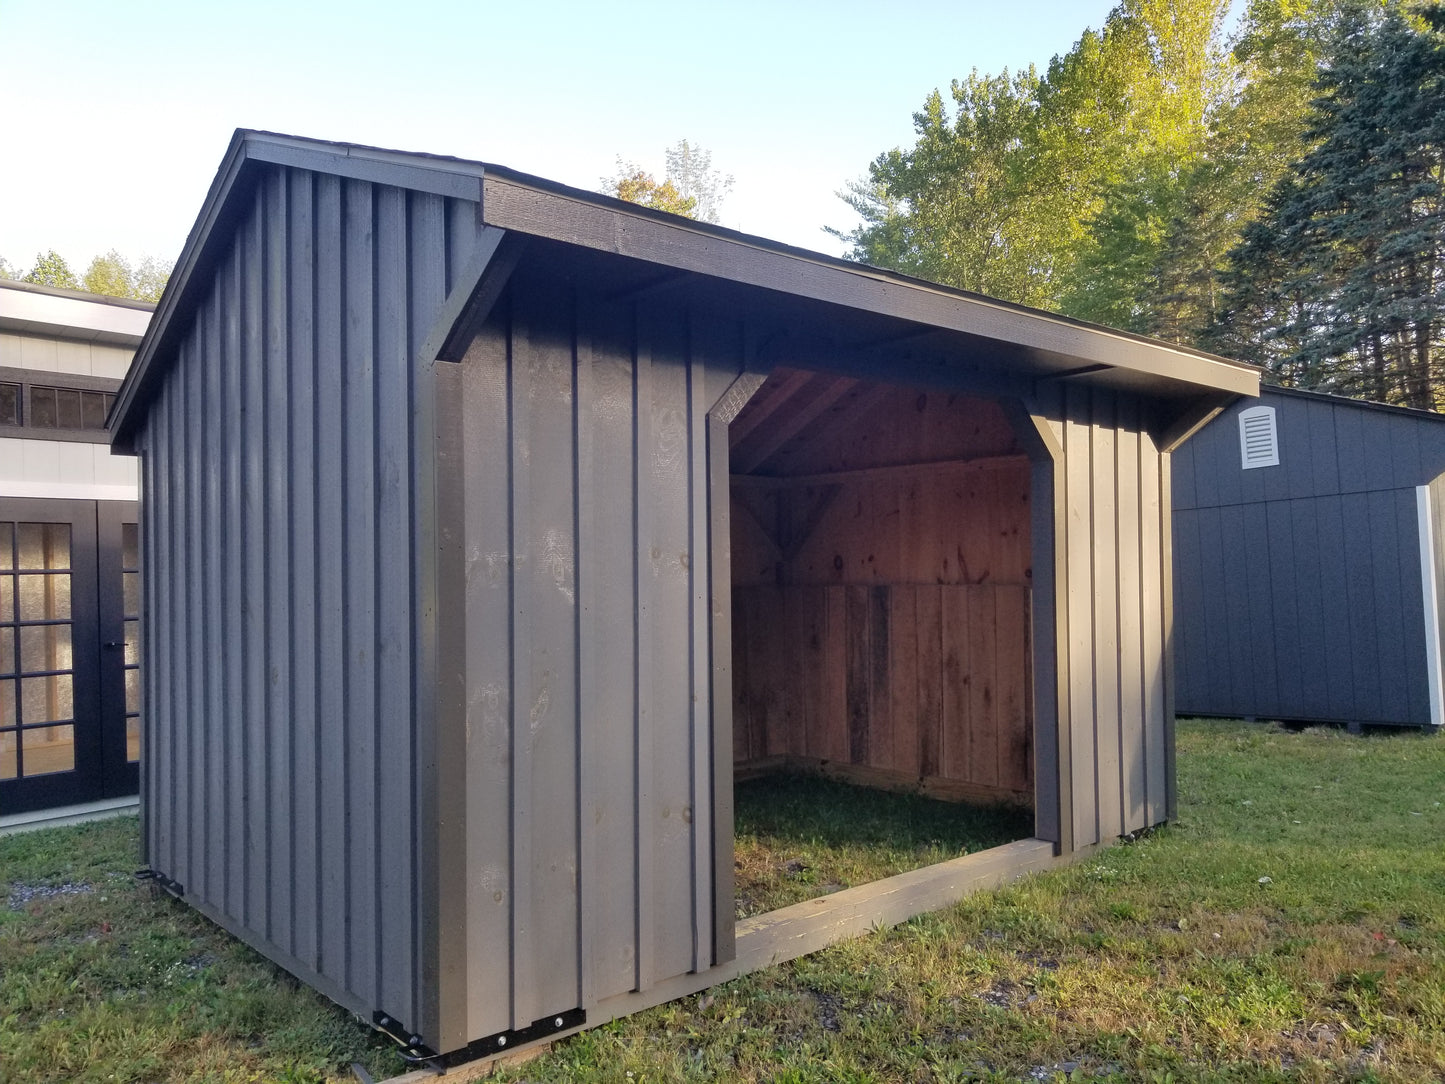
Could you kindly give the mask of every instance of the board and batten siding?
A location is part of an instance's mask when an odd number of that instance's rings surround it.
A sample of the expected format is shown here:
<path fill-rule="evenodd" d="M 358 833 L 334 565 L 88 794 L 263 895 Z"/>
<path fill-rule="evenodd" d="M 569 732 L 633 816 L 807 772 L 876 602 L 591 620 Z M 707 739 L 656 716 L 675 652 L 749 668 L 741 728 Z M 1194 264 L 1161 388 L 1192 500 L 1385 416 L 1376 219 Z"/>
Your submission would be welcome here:
<path fill-rule="evenodd" d="M 477 243 L 474 204 L 360 181 L 269 166 L 258 181 L 183 335 L 139 436 L 143 494 L 144 656 L 172 663 L 144 668 L 146 773 L 143 780 L 146 861 L 182 888 L 186 899 L 358 1012 L 380 1006 L 411 1021 L 424 1014 L 422 929 L 415 886 L 419 876 L 419 716 L 435 697 L 423 629 L 431 617 L 429 508 L 431 383 L 415 358 L 447 291 Z"/>
<path fill-rule="evenodd" d="M 1427 725 L 1432 720 L 1421 538 L 1420 486 L 1430 486 L 1445 470 L 1445 424 L 1431 416 L 1329 397 L 1266 389 L 1257 404 L 1275 409 L 1279 464 L 1251 469 L 1242 468 L 1238 413 L 1255 401 L 1228 410 L 1176 452 L 1174 521 L 1176 544 L 1176 705 L 1181 714 L 1354 723 Z"/>
<path fill-rule="evenodd" d="M 1164 821 L 1174 813 L 1173 722 L 1168 668 L 1170 604 L 1169 453 L 1158 447 L 1144 402 L 1129 394 L 1065 387 L 1031 405 L 1053 459 L 1052 469 L 1034 469 L 1034 574 L 1035 700 L 1046 721 L 1057 710 L 1058 729 L 1039 726 L 1038 778 L 1052 779 L 1056 760 L 1063 768 L 1059 798 L 1041 787 L 1038 805 L 1039 834 L 1071 849 L 1082 849 Z"/>
<path fill-rule="evenodd" d="M 441 618 L 465 642 L 466 1035 L 493 1034 L 713 965 L 714 811 L 730 818 L 731 798 L 713 795 L 712 672 L 708 455 L 710 410 L 742 371 L 741 322 L 674 308 L 605 300 L 539 272 L 518 270 L 510 291 L 454 371 L 438 371 L 440 398 L 456 403 L 460 521 L 442 526 L 461 537 L 461 613 Z"/>

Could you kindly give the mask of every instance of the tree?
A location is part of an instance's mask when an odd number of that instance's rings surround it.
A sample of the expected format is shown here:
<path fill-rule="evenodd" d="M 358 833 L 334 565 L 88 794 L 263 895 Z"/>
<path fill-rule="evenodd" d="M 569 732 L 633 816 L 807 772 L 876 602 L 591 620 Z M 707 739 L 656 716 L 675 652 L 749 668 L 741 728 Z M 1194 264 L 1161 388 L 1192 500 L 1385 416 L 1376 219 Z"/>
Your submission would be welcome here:
<path fill-rule="evenodd" d="M 695 217 L 696 200 L 682 195 L 670 180 L 659 182 L 649 173 L 635 163 L 624 163 L 619 157 L 617 175 L 609 180 L 604 178 L 604 190 L 620 199 L 659 210 L 688 217 Z"/>
<path fill-rule="evenodd" d="M 0 257 L 0 281 L 7 280 L 13 280 L 17 278 L 17 274 L 16 270 L 4 257 Z"/>
<path fill-rule="evenodd" d="M 167 284 L 171 268 L 153 256 L 145 256 L 135 268 L 132 297 L 136 299 L 153 303 L 158 303 Z"/>
<path fill-rule="evenodd" d="M 83 288 L 90 293 L 126 298 L 134 296 L 135 276 L 127 260 L 112 248 L 106 254 L 95 256 L 82 277 Z"/>
<path fill-rule="evenodd" d="M 862 226 L 846 236 L 852 257 L 1003 298 L 1125 324 L 1137 322 L 1134 302 L 1148 278 L 1178 200 L 1173 189 L 1200 152 L 1208 131 L 1207 114 L 1223 84 L 1217 40 L 1226 0 L 1126 0 L 1110 14 L 1102 31 L 1087 30 L 1069 53 L 1054 59 L 1043 78 L 1033 69 L 1011 76 L 972 75 L 951 85 L 952 112 L 936 91 L 915 116 L 916 144 L 881 155 L 870 165 L 868 177 L 839 194 L 862 217 Z"/>
<path fill-rule="evenodd" d="M 602 191 L 627 201 L 711 223 L 718 222 L 720 204 L 734 183 L 731 175 L 725 176 L 712 168 L 710 152 L 684 139 L 665 150 L 666 172 L 661 182 L 637 163 L 617 158 L 617 172 L 613 177 L 601 179 Z"/>
<path fill-rule="evenodd" d="M 692 200 L 695 206 L 692 216 L 701 221 L 718 223 L 721 203 L 734 184 L 734 178 L 712 168 L 710 152 L 684 139 L 665 150 L 667 182 L 673 184 L 682 198 Z"/>
<path fill-rule="evenodd" d="M 1225 310 L 1211 334 L 1213 341 L 1245 356 L 1256 353 L 1276 381 L 1428 408 L 1445 406 L 1440 356 L 1445 329 L 1445 110 L 1445 20 L 1438 7 L 1427 13 L 1428 22 L 1414 21 L 1399 11 L 1363 7 L 1345 11 L 1333 30 L 1328 61 L 1319 74 L 1308 135 L 1315 145 L 1271 191 L 1264 213 L 1230 255 Z"/>
<path fill-rule="evenodd" d="M 22 277 L 22 281 L 35 284 L 67 289 L 80 289 L 80 283 L 64 259 L 52 249 L 43 254 L 37 254 L 35 265 Z"/>

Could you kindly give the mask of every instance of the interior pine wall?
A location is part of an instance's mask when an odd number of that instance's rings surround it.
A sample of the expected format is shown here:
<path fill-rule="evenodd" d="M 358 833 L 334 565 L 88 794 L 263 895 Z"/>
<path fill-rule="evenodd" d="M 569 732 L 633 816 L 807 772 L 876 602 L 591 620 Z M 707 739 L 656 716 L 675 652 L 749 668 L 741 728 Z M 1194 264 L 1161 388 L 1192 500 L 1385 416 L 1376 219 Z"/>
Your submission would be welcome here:
<path fill-rule="evenodd" d="M 794 442 L 766 462 L 767 476 L 734 477 L 732 519 L 734 563 L 734 759 L 742 766 L 784 756 L 868 770 L 880 782 L 920 781 L 938 793 L 956 797 L 1033 799 L 1030 649 L 1030 467 L 998 405 L 972 397 L 881 386 L 866 409 Z M 738 442 L 735 458 L 747 462 L 751 433 Z"/>

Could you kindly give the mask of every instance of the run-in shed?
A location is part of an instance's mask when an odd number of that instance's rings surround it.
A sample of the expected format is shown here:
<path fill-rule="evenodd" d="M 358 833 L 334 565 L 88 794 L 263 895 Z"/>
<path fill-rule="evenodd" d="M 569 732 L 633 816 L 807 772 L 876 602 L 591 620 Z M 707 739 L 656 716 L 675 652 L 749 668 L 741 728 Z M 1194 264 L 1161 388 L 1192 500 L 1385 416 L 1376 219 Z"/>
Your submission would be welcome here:
<path fill-rule="evenodd" d="M 1445 586 L 1445 415 L 1272 386 L 1257 401 L 1238 404 L 1208 425 L 1174 460 L 1178 682 L 1176 704 L 1181 714 L 1366 724 L 1437 726 L 1442 723 L 1440 592 Z"/>
<path fill-rule="evenodd" d="M 147 861 L 165 884 L 320 990 L 429 1050 L 477 1056 L 659 1002 L 928 908 L 1167 818 L 1173 806 L 1170 683 L 1169 449 L 1232 396 L 1257 392 L 1253 368 L 684 220 L 480 163 L 240 132 L 226 157 L 114 412 L 114 443 L 142 457 Z M 733 767 L 779 757 L 830 763 L 877 782 L 1032 803 L 1037 837 L 739 923 L 733 918 Z"/>

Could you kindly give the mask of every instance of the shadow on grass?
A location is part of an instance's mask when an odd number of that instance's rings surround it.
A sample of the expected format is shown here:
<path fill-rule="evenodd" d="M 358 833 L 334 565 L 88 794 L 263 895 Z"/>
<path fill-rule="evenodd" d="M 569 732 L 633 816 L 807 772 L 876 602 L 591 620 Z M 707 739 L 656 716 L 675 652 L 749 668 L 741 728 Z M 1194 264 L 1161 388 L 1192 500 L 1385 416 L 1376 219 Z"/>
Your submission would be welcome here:
<path fill-rule="evenodd" d="M 1004 806 L 976 806 L 866 788 L 803 774 L 783 773 L 740 782 L 735 787 L 735 865 L 737 917 L 753 916 L 843 888 L 863 884 L 1033 835 L 1033 812 Z"/>

